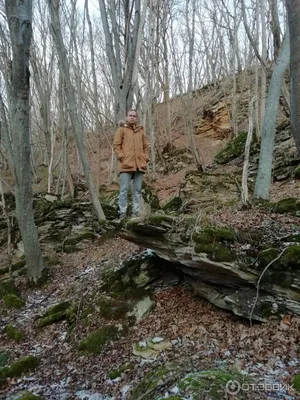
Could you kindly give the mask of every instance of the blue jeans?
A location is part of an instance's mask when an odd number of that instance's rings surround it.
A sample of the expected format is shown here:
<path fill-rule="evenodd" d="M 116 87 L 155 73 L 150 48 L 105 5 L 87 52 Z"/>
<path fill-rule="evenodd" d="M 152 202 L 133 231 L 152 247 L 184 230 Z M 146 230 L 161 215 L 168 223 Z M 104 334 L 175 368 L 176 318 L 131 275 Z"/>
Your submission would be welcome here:
<path fill-rule="evenodd" d="M 134 216 L 138 216 L 140 211 L 140 205 L 142 185 L 143 177 L 143 173 L 139 171 L 133 172 L 120 172 L 120 183 L 119 206 L 119 212 L 121 216 L 125 216 L 127 209 L 127 197 L 128 191 L 130 184 L 131 179 L 133 179 L 133 183 L 132 198 L 133 204 L 132 213 Z"/>

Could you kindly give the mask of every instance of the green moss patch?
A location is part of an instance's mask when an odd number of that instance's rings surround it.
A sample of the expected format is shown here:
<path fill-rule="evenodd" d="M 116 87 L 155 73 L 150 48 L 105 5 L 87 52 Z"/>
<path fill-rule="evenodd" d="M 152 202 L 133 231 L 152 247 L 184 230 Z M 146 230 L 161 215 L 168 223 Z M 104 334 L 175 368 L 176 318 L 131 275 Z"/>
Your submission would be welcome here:
<path fill-rule="evenodd" d="M 23 307 L 25 303 L 24 302 L 21 298 L 14 294 L 8 294 L 4 296 L 3 295 L 3 299 L 5 304 L 8 308 L 21 308 Z"/>
<path fill-rule="evenodd" d="M 13 324 L 9 324 L 5 326 L 4 331 L 9 338 L 14 340 L 17 342 L 19 342 L 23 339 L 25 335 L 23 331 L 19 330 L 12 325 Z"/>
<path fill-rule="evenodd" d="M 20 397 L 16 397 L 18 398 L 15 400 L 43 400 L 43 397 L 36 395 L 31 392 L 27 391 L 27 392 L 22 393 Z"/>
<path fill-rule="evenodd" d="M 293 379 L 292 384 L 294 388 L 297 392 L 300 392 L 300 374 L 296 374 Z"/>
<path fill-rule="evenodd" d="M 114 299 L 102 298 L 98 303 L 98 304 L 100 308 L 100 312 L 99 312 L 101 316 L 107 319 L 110 319 L 117 320 L 125 317 L 127 313 L 131 311 L 132 307 L 126 302 L 119 301 Z"/>
<path fill-rule="evenodd" d="M 78 348 L 80 350 L 89 353 L 99 354 L 102 350 L 104 345 L 110 341 L 116 340 L 119 336 L 119 332 L 117 327 L 113 326 L 105 326 L 92 333 L 85 339 L 80 342 Z"/>
<path fill-rule="evenodd" d="M 152 400 L 153 398 L 153 394 L 149 393 L 149 396 L 146 395 L 146 393 L 155 388 L 164 382 L 165 379 L 169 372 L 168 368 L 163 367 L 163 368 L 158 369 L 155 371 L 151 371 L 133 388 L 131 399 L 135 400 L 139 399 L 142 395 L 145 395 L 144 400 Z"/>
<path fill-rule="evenodd" d="M 270 205 L 273 211 L 276 213 L 284 214 L 285 213 L 297 213 L 297 211 L 300 211 L 300 201 L 296 198 L 288 198 L 280 200 L 276 203 Z"/>
<path fill-rule="evenodd" d="M 19 377 L 23 374 L 33 370 L 37 367 L 39 363 L 39 359 L 35 357 L 30 355 L 31 356 L 26 356 L 15 362 L 9 367 L 5 367 L 1 369 L 0 370 L 0 382 L 5 382 L 7 378 Z"/>
<path fill-rule="evenodd" d="M 109 378 L 112 380 L 113 380 L 119 377 L 124 373 L 133 369 L 134 367 L 134 365 L 132 364 L 124 364 L 126 365 L 121 365 L 119 368 L 111 370 L 108 374 Z"/>
<path fill-rule="evenodd" d="M 66 318 L 67 311 L 68 309 L 71 305 L 69 301 L 64 301 L 52 307 L 45 312 L 39 321 L 37 325 L 40 328 L 60 321 Z"/>
<path fill-rule="evenodd" d="M 17 290 L 13 283 L 13 282 L 10 281 L 0 282 L 0 299 L 3 299 L 4 296 L 8 294 L 17 294 Z"/>
<path fill-rule="evenodd" d="M 162 207 L 163 211 L 167 213 L 179 211 L 182 205 L 182 200 L 179 196 L 175 196 L 172 198 Z"/>
<path fill-rule="evenodd" d="M 236 138 L 228 143 L 225 148 L 218 152 L 216 156 L 215 157 L 215 161 L 219 164 L 225 164 L 234 159 L 244 154 L 244 152 L 247 136 L 247 132 L 244 132 L 239 134 Z M 251 147 L 251 152 L 253 152 L 257 146 L 257 142 L 253 141 Z"/>
<path fill-rule="evenodd" d="M 246 383 L 250 381 L 247 377 L 237 372 L 218 369 L 214 370 L 210 370 L 187 374 L 179 383 L 179 388 L 186 393 L 191 394 L 193 399 L 197 399 L 205 393 L 210 399 L 217 400 L 221 400 L 225 398 L 227 394 L 225 389 L 227 382 L 232 380 L 237 381 L 241 384 Z M 238 393 L 236 399 L 242 399 L 243 392 L 239 397 Z"/>
<path fill-rule="evenodd" d="M 300 266 L 300 246 L 298 245 L 292 245 L 287 249 L 283 255 L 280 260 L 281 265 L 283 265 L 284 267 L 297 268 L 297 270 Z"/>
<path fill-rule="evenodd" d="M 300 179 L 300 165 L 299 165 L 295 168 L 294 173 L 295 180 L 296 179 Z"/>
<path fill-rule="evenodd" d="M 205 243 L 209 244 L 215 242 L 233 242 L 237 239 L 237 235 L 233 229 L 229 228 L 213 226 L 208 226 L 203 229 L 200 233 L 194 232 L 192 236 L 194 242 L 199 243 Z"/>
<path fill-rule="evenodd" d="M 10 353 L 7 351 L 0 351 L 0 368 L 4 367 L 4 365 L 5 367 L 10 356 Z"/>

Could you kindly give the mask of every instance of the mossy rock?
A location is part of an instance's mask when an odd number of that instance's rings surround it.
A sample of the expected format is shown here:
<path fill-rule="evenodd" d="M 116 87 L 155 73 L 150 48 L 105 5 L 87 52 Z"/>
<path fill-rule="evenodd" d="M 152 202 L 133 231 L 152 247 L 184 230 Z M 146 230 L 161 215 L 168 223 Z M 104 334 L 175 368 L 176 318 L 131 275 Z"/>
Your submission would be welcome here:
<path fill-rule="evenodd" d="M 194 249 L 196 253 L 205 253 L 212 260 L 218 262 L 231 262 L 235 260 L 236 259 L 236 255 L 229 249 L 223 245 L 219 244 L 215 244 L 197 243 Z"/>
<path fill-rule="evenodd" d="M 275 213 L 281 213 L 279 214 L 290 213 L 295 213 L 298 211 L 300 211 L 300 203 L 298 199 L 296 198 L 288 198 L 278 201 L 278 202 L 271 205 L 272 208 Z"/>
<path fill-rule="evenodd" d="M 48 309 L 42 316 L 37 325 L 38 329 L 43 327 L 60 321 L 66 318 L 67 311 L 68 309 L 71 305 L 69 301 L 64 301 Z"/>
<path fill-rule="evenodd" d="M 175 212 L 179 211 L 182 205 L 182 199 L 178 196 L 174 196 L 174 197 L 167 201 L 167 202 L 162 208 L 164 212 L 169 213 L 171 212 Z"/>
<path fill-rule="evenodd" d="M 120 333 L 119 332 L 117 327 L 113 326 L 105 326 L 92 333 L 85 339 L 79 342 L 78 350 L 83 351 L 89 353 L 100 354 L 102 350 L 104 345 L 109 342 L 118 339 Z"/>
<path fill-rule="evenodd" d="M 133 389 L 132 391 L 131 400 L 137 400 L 144 395 L 143 399 L 146 400 L 152 400 L 153 398 L 153 393 L 149 393 L 147 397 L 147 392 L 151 391 L 152 388 L 153 390 L 164 382 L 167 376 L 170 371 L 168 368 L 164 367 L 158 369 L 154 371 L 150 371 Z"/>
<path fill-rule="evenodd" d="M 1 368 L 0 371 L 0 382 L 5 382 L 7 378 L 8 378 L 20 377 L 24 373 L 35 370 L 39 363 L 39 359 L 38 358 L 31 355 L 30 356 L 26 356 L 17 361 L 13 363 L 8 367 Z"/>
<path fill-rule="evenodd" d="M 209 226 L 204 228 L 201 232 L 194 232 L 192 236 L 193 241 L 197 243 L 204 243 L 209 244 L 215 242 L 233 242 L 238 239 L 237 238 L 237 234 L 233 229 L 229 228 L 213 226 Z"/>
<path fill-rule="evenodd" d="M 16 400 L 43 400 L 44 398 L 40 396 L 36 395 L 31 392 L 28 391 L 23 393 L 22 392 L 21 396 L 16 398 Z"/>
<path fill-rule="evenodd" d="M 193 241 L 196 243 L 195 248 L 195 253 L 206 253 L 208 257 L 215 261 L 220 262 L 230 262 L 236 260 L 236 255 L 226 246 L 227 242 L 233 242 L 238 238 L 234 230 L 230 228 L 217 227 L 213 226 L 209 226 L 204 228 L 201 232 L 194 232 L 192 236 Z"/>
<path fill-rule="evenodd" d="M 94 239 L 95 237 L 95 233 L 88 230 L 78 234 L 65 238 L 62 245 L 64 250 L 65 246 L 73 246 L 85 239 Z"/>
<path fill-rule="evenodd" d="M 174 223 L 176 220 L 176 218 L 163 214 L 151 214 L 146 221 L 147 224 L 158 226 L 165 226 L 172 227 Z"/>
<path fill-rule="evenodd" d="M 191 394 L 193 400 L 199 399 L 201 395 L 205 395 L 209 397 L 209 399 L 216 400 L 221 400 L 227 397 L 226 388 L 226 384 L 230 381 L 238 381 L 241 385 L 244 383 L 250 382 L 249 378 L 237 372 L 219 369 L 209 370 L 194 373 L 190 373 L 181 380 L 178 385 L 180 389 L 186 393 Z M 243 393 L 239 393 L 241 394 L 237 394 L 235 398 L 239 399 L 243 399 Z"/>
<path fill-rule="evenodd" d="M 288 247 L 280 259 L 280 264 L 284 267 L 299 269 L 300 265 L 300 245 L 293 245 L 289 247 Z"/>
<path fill-rule="evenodd" d="M 17 290 L 12 281 L 5 281 L 0 283 L 0 299 L 3 299 L 4 296 L 8 294 L 17 294 Z"/>
<path fill-rule="evenodd" d="M 13 264 L 12 264 L 11 268 L 12 272 L 19 270 L 25 266 L 26 264 L 26 260 L 24 259 L 20 259 L 22 260 L 19 260 Z M 9 266 L 5 267 L 0 268 L 0 275 L 5 274 L 9 272 Z"/>
<path fill-rule="evenodd" d="M 44 261 L 47 266 L 54 266 L 59 264 L 60 263 L 60 259 L 58 255 L 54 254 L 51 256 L 46 256 L 44 257 Z"/>
<path fill-rule="evenodd" d="M 4 351 L 0 350 L 0 368 L 4 367 L 4 365 L 5 367 L 10 356 L 10 352 L 6 351 Z"/>
<path fill-rule="evenodd" d="M 98 300 L 98 305 L 100 308 L 99 314 L 104 318 L 109 319 L 116 320 L 125 318 L 127 314 L 128 313 L 132 310 L 132 306 L 127 302 L 117 301 L 119 300 L 113 299 L 101 298 L 99 302 Z"/>
<path fill-rule="evenodd" d="M 258 255 L 258 261 L 261 267 L 265 267 L 277 257 L 279 253 L 278 249 L 274 248 L 270 248 L 262 250 L 261 250 Z M 277 262 L 272 264 L 270 267 L 271 268 L 276 268 L 276 266 L 280 267 L 280 263 L 278 260 Z"/>
<path fill-rule="evenodd" d="M 154 211 L 159 209 L 160 207 L 158 196 L 153 193 L 153 189 L 151 188 L 143 181 L 142 188 L 142 195 L 145 202 L 150 205 L 151 209 L 152 210 Z"/>
<path fill-rule="evenodd" d="M 127 371 L 133 370 L 134 366 L 133 364 L 124 364 L 126 365 L 121 365 L 119 368 L 111 370 L 108 374 L 108 377 L 112 380 L 117 379 L 115 378 L 121 377 L 121 375 Z"/>
<path fill-rule="evenodd" d="M 25 335 L 23 331 L 19 330 L 12 325 L 13 324 L 9 324 L 5 326 L 4 331 L 9 338 L 14 340 L 17 342 L 19 342 L 23 339 Z"/>
<path fill-rule="evenodd" d="M 3 295 L 3 300 L 7 308 L 14 308 L 18 309 L 23 307 L 25 303 L 21 298 L 14 294 L 8 294 L 4 296 Z"/>
<path fill-rule="evenodd" d="M 104 202 L 102 203 L 101 204 L 105 215 L 108 220 L 113 220 L 118 218 L 118 216 L 119 216 L 117 207 Z"/>
<path fill-rule="evenodd" d="M 225 148 L 218 152 L 214 159 L 216 163 L 221 164 L 225 164 L 234 159 L 244 154 L 245 146 L 247 138 L 247 132 L 244 132 L 239 134 L 236 138 L 228 143 Z M 257 144 L 254 139 L 254 141 L 252 142 L 251 149 L 252 154 L 253 152 L 257 146 Z"/>

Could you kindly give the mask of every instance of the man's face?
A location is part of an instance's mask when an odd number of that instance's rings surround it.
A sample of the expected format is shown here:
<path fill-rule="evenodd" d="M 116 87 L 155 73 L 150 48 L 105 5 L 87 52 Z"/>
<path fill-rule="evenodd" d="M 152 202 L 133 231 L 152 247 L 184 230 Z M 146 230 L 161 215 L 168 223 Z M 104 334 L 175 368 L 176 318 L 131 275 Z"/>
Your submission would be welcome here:
<path fill-rule="evenodd" d="M 129 111 L 127 115 L 127 121 L 133 124 L 137 121 L 137 115 L 136 111 Z"/>

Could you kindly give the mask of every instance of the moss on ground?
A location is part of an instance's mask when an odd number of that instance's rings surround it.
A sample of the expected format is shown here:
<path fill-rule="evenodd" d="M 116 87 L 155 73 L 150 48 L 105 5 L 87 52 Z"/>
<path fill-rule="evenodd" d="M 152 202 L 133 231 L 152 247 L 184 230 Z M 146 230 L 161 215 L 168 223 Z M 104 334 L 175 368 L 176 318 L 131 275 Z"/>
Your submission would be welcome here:
<path fill-rule="evenodd" d="M 4 367 L 4 365 L 5 367 L 10 356 L 10 353 L 7 351 L 0 351 L 0 368 Z"/>
<path fill-rule="evenodd" d="M 15 400 L 43 400 L 43 397 L 36 395 L 31 392 L 27 391 L 29 392 L 26 392 L 22 394 L 20 394 L 22 395 Z"/>
<path fill-rule="evenodd" d="M 149 393 L 148 397 L 146 393 L 150 391 L 148 390 L 154 389 L 162 383 L 163 383 L 166 378 L 167 375 L 170 371 L 165 367 L 152 371 L 150 371 L 134 388 L 132 391 L 131 400 L 135 400 L 139 399 L 143 394 L 145 396 L 143 400 L 152 400 L 153 398 L 153 393 Z"/>
<path fill-rule="evenodd" d="M 292 384 L 293 384 L 293 388 L 298 392 L 300 392 L 300 373 L 298 374 L 296 374 L 293 379 Z"/>
<path fill-rule="evenodd" d="M 9 308 L 16 308 L 18 309 L 23 307 L 25 303 L 24 302 L 21 298 L 14 294 L 6 294 L 3 298 L 5 305 Z"/>
<path fill-rule="evenodd" d="M 295 214 L 296 212 L 300 210 L 300 203 L 298 199 L 296 198 L 287 198 L 279 201 L 277 203 L 269 204 L 269 208 L 271 208 L 274 212 L 282 214 L 287 213 L 291 213 Z"/>
<path fill-rule="evenodd" d="M 4 331 L 9 338 L 14 340 L 17 342 L 19 342 L 23 339 L 25 335 L 23 331 L 19 330 L 12 325 L 13 324 L 9 324 L 5 326 Z"/>
<path fill-rule="evenodd" d="M 24 373 L 26 373 L 33 370 L 37 367 L 39 363 L 39 359 L 31 355 L 30 356 L 26 356 L 17 361 L 13 363 L 8 367 L 1 368 L 0 371 L 0 382 L 4 383 L 8 377 L 9 378 L 19 377 Z"/>
<path fill-rule="evenodd" d="M 66 318 L 67 311 L 68 309 L 71 305 L 69 301 L 65 301 L 58 304 L 57 304 L 49 309 L 43 314 L 41 318 L 37 324 L 37 327 L 41 328 L 48 325 L 58 322 Z"/>
<path fill-rule="evenodd" d="M 13 282 L 10 281 L 0 282 L 0 299 L 3 299 L 4 296 L 8 294 L 17 294 L 17 290 L 13 283 Z"/>
<path fill-rule="evenodd" d="M 111 370 L 108 374 L 109 378 L 112 380 L 117 378 L 121 376 L 124 372 L 132 370 L 134 367 L 134 365 L 132 364 L 124 364 L 126 365 L 121 365 L 119 368 Z"/>
<path fill-rule="evenodd" d="M 164 212 L 168 213 L 172 212 L 176 212 L 179 211 L 182 205 L 182 200 L 179 196 L 175 196 L 169 200 L 162 208 Z"/>
<path fill-rule="evenodd" d="M 102 350 L 104 345 L 110 341 L 116 340 L 119 336 L 119 332 L 117 327 L 113 326 L 105 326 L 92 333 L 85 339 L 80 341 L 78 348 L 80 350 L 89 353 L 99 354 Z"/>
<path fill-rule="evenodd" d="M 101 298 L 98 304 L 100 308 L 100 313 L 99 311 L 100 316 L 105 317 L 103 318 L 117 320 L 126 317 L 126 314 L 132 310 L 132 309 L 131 305 L 126 302 L 122 302 L 114 299 Z"/>

